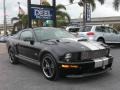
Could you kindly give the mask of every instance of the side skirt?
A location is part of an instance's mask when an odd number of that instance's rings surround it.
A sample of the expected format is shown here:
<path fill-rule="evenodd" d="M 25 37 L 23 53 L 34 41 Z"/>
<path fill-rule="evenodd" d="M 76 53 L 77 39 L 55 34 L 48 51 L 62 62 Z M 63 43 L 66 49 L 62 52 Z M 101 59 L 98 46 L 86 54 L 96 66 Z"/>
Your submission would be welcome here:
<path fill-rule="evenodd" d="M 30 63 L 34 64 L 38 66 L 40 66 L 40 62 L 38 60 L 32 59 L 22 55 L 16 55 L 17 58 L 20 59 L 20 62 L 25 61 L 29 62 Z"/>

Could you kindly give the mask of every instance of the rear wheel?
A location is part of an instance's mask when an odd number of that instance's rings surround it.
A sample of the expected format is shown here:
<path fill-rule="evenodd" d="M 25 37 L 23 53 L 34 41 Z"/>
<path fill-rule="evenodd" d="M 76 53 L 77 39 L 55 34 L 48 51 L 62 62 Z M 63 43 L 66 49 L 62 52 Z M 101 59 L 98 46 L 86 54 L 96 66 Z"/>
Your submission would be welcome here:
<path fill-rule="evenodd" d="M 100 38 L 96 41 L 103 43 L 105 43 L 105 40 L 102 38 Z"/>
<path fill-rule="evenodd" d="M 15 56 L 15 52 L 11 49 L 8 50 L 9 54 L 9 60 L 11 64 L 18 64 L 19 63 L 16 57 Z"/>
<path fill-rule="evenodd" d="M 45 56 L 44 54 L 41 65 L 42 71 L 46 79 L 47 78 L 49 80 L 57 80 L 59 77 L 59 72 L 56 61 L 55 61 L 54 57 L 50 54 L 46 54 Z"/>

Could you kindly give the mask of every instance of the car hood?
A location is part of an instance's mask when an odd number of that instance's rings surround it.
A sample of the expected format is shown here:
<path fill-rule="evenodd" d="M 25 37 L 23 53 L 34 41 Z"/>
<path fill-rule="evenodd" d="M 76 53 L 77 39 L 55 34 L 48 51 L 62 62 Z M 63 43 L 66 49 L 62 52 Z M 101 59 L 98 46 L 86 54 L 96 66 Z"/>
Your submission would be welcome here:
<path fill-rule="evenodd" d="M 60 52 L 58 51 L 72 52 L 78 52 L 85 51 L 96 50 L 105 49 L 104 45 L 97 42 L 89 41 L 79 38 L 61 38 L 63 39 L 55 40 L 50 40 L 45 43 L 51 45 L 51 48 L 52 46 L 54 50 Z"/>

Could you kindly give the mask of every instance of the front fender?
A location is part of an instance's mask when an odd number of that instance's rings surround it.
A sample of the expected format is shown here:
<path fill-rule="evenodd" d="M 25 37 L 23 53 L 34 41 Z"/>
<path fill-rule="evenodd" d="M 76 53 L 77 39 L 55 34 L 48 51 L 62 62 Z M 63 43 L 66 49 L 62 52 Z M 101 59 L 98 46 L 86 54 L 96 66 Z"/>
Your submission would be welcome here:
<path fill-rule="evenodd" d="M 56 62 L 60 61 L 59 60 L 59 55 L 58 55 L 54 52 L 51 50 L 43 49 L 45 50 L 40 51 L 39 56 L 40 63 L 42 59 L 45 54 L 49 53 L 50 54 L 55 58 Z"/>

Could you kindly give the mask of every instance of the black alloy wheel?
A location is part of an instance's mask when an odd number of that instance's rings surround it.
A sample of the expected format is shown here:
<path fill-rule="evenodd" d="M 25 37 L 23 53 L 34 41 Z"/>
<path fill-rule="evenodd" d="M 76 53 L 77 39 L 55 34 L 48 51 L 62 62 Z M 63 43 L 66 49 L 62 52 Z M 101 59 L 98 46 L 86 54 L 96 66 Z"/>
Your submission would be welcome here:
<path fill-rule="evenodd" d="M 15 58 L 15 54 L 13 50 L 11 49 L 9 49 L 8 53 L 9 51 L 9 60 L 11 64 L 18 64 L 18 61 L 16 57 Z"/>
<path fill-rule="evenodd" d="M 49 80 L 58 80 L 59 76 L 59 72 L 57 71 L 59 71 L 55 60 L 53 56 L 50 54 L 45 54 L 47 55 L 43 55 L 45 56 L 43 57 L 41 65 L 42 71 L 46 79 L 47 78 Z"/>

